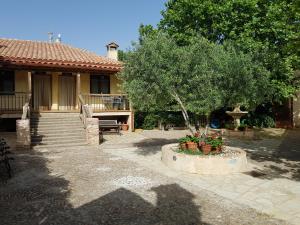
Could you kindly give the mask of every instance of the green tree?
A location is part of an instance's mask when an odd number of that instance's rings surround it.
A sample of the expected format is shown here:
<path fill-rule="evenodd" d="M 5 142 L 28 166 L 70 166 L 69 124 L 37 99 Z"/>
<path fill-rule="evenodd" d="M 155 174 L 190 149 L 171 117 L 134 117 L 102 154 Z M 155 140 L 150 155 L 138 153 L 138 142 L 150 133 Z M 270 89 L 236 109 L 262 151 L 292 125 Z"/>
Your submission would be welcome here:
<path fill-rule="evenodd" d="M 256 56 L 271 73 L 270 79 L 276 91 L 274 95 L 274 100 L 279 100 L 293 95 L 298 88 L 298 84 L 295 80 L 294 72 L 300 67 L 299 41 L 300 19 L 299 0 L 224 0 L 219 1 L 213 0 L 171 0 L 166 3 L 166 8 L 162 13 L 163 17 L 158 26 L 158 30 L 163 30 L 175 38 L 178 44 L 183 45 L 189 45 L 195 36 L 199 34 L 213 42 L 222 43 L 227 40 L 231 40 L 235 42 L 243 52 L 248 53 L 256 54 Z"/>
<path fill-rule="evenodd" d="M 212 111 L 225 104 L 244 104 L 242 105 L 258 104 L 263 98 L 257 97 L 262 93 L 257 86 L 261 87 L 261 83 L 268 82 L 268 72 L 256 62 L 252 62 L 252 57 L 234 50 L 229 43 L 226 50 L 223 46 L 212 43 L 201 37 L 194 38 L 190 45 L 184 46 L 178 46 L 175 40 L 168 35 L 161 32 L 156 32 L 156 34 L 144 37 L 141 43 L 134 46 L 132 51 L 128 52 L 125 62 L 125 66 L 119 76 L 123 81 L 123 88 L 128 93 L 135 109 L 143 111 L 159 111 L 166 110 L 171 107 L 180 109 L 188 127 L 192 133 L 193 131 L 190 125 L 188 111 L 197 114 L 204 114 L 209 115 Z M 249 100 L 250 97 L 254 99 Z"/>

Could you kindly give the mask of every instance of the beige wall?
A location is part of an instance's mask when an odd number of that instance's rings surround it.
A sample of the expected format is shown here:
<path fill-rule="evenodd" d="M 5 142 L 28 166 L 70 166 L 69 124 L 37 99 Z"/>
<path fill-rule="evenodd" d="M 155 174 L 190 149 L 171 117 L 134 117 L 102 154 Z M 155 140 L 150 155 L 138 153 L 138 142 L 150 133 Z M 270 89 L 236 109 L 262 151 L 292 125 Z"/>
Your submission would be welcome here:
<path fill-rule="evenodd" d="M 26 71 L 15 71 L 15 91 L 18 92 L 28 92 L 28 72 Z"/>
<path fill-rule="evenodd" d="M 293 116 L 294 126 L 296 127 L 300 127 L 300 92 L 298 92 L 296 97 L 294 98 L 293 105 Z"/>
<path fill-rule="evenodd" d="M 110 90 L 111 94 L 120 94 L 122 93 L 121 86 L 121 81 L 117 78 L 115 74 L 111 74 L 113 75 L 110 75 Z M 86 73 L 81 73 L 81 93 L 85 94 L 89 94 L 90 92 L 90 74 Z"/>
<path fill-rule="evenodd" d="M 121 86 L 121 81 L 117 78 L 115 74 L 114 74 L 110 76 L 111 78 L 110 82 L 110 86 L 111 94 L 118 94 L 122 93 Z"/>
<path fill-rule="evenodd" d="M 80 77 L 81 83 L 81 93 L 85 94 L 89 94 L 90 92 L 90 74 L 86 73 L 81 73 Z"/>
<path fill-rule="evenodd" d="M 58 94 L 59 88 L 58 89 L 59 81 L 59 75 L 60 75 L 62 74 L 58 72 L 55 72 L 51 73 L 52 77 L 51 75 L 52 81 L 52 104 L 51 109 L 54 110 L 58 110 L 59 92 Z"/>

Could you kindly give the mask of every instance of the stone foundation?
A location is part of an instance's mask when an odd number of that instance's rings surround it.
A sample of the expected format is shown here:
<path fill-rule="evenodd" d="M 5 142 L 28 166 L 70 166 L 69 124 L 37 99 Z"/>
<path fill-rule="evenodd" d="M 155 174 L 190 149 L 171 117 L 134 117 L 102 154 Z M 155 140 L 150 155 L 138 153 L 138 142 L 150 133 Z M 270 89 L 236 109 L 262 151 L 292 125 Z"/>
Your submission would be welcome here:
<path fill-rule="evenodd" d="M 87 143 L 90 145 L 99 145 L 99 122 L 98 118 L 86 118 L 86 131 Z"/>
<path fill-rule="evenodd" d="M 225 129 L 223 130 L 222 131 L 223 135 L 225 136 L 232 137 L 247 138 L 251 139 L 255 138 L 255 135 L 254 130 L 238 131 Z"/>
<path fill-rule="evenodd" d="M 229 156 L 215 155 L 190 155 L 176 152 L 178 149 L 178 144 L 171 144 L 162 146 L 162 162 L 169 167 L 177 171 L 192 173 L 201 174 L 214 174 L 218 175 L 244 172 L 248 171 L 247 164 L 246 152 L 240 149 L 236 148 L 231 148 L 235 153 Z"/>
<path fill-rule="evenodd" d="M 30 125 L 30 120 L 28 119 L 24 119 L 26 120 L 17 120 L 16 123 L 16 136 L 17 134 L 16 143 L 16 149 L 19 150 L 29 150 L 31 145 Z"/>

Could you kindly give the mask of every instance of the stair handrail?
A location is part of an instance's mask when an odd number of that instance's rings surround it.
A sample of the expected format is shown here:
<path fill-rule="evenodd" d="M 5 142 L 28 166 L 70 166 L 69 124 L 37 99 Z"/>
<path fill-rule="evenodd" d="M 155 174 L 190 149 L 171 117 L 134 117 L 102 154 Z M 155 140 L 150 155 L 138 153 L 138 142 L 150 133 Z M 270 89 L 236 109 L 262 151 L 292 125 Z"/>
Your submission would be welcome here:
<path fill-rule="evenodd" d="M 80 109 L 81 118 L 85 128 L 86 128 L 86 120 L 87 118 L 91 118 L 93 117 L 93 113 L 91 109 L 88 104 L 86 104 L 81 94 L 79 94 L 78 99 L 79 97 Z"/>
<path fill-rule="evenodd" d="M 30 106 L 32 94 L 30 93 L 29 92 L 27 100 L 24 105 L 23 108 L 22 116 L 21 119 L 24 120 L 29 119 L 30 117 Z"/>

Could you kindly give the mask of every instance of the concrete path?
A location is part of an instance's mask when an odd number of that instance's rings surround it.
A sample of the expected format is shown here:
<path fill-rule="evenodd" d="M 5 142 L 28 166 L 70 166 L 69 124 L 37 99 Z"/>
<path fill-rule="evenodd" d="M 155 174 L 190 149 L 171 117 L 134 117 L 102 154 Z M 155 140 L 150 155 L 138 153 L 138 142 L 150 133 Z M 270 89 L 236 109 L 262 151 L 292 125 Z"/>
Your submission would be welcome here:
<path fill-rule="evenodd" d="M 52 224 L 63 225 L 94 225 L 98 224 L 109 225 L 196 225 L 200 224 L 233 225 L 245 224 L 250 225 L 278 225 L 287 223 L 258 212 L 244 205 L 215 194 L 210 190 L 204 190 L 205 183 L 209 183 L 211 178 L 203 178 L 201 185 L 200 180 L 194 183 L 185 181 L 186 175 L 177 174 L 162 167 L 159 162 L 159 154 L 152 140 L 142 142 L 140 147 L 131 147 L 133 143 L 147 137 L 134 134 L 117 137 L 113 136 L 112 139 L 118 139 L 120 145 L 118 149 L 108 149 L 114 141 L 106 142 L 106 151 L 102 145 L 100 148 L 92 147 L 61 148 L 38 151 L 22 152 L 16 152 L 14 161 L 12 165 L 14 170 L 12 179 L 6 180 L 4 174 L 0 172 L 0 225 L 37 225 Z M 216 180 L 216 186 L 210 185 L 213 191 L 217 189 L 225 191 L 224 187 L 229 186 L 227 178 L 219 177 L 226 180 L 220 187 L 220 182 Z M 171 141 L 165 139 L 161 142 Z M 145 143 L 146 147 L 142 147 Z"/>
<path fill-rule="evenodd" d="M 300 130 L 288 131 L 274 138 L 266 138 L 259 140 L 247 140 L 243 141 L 237 139 L 227 140 L 227 144 L 233 146 L 240 147 L 248 152 L 249 160 L 249 172 L 242 174 L 238 174 L 222 176 L 201 175 L 182 173 L 173 171 L 162 164 L 160 159 L 161 155 L 160 149 L 163 144 L 172 143 L 178 138 L 184 135 L 185 131 L 171 131 L 167 132 L 155 131 L 145 131 L 139 134 L 133 134 L 125 135 L 121 138 L 114 136 L 106 136 L 107 141 L 100 147 L 106 152 L 135 162 L 154 171 L 167 176 L 171 178 L 180 180 L 188 184 L 192 184 L 204 190 L 210 191 L 235 202 L 245 205 L 276 218 L 285 220 L 294 224 L 300 224 L 300 168 L 299 164 L 300 160 L 299 154 L 300 150 Z"/>

